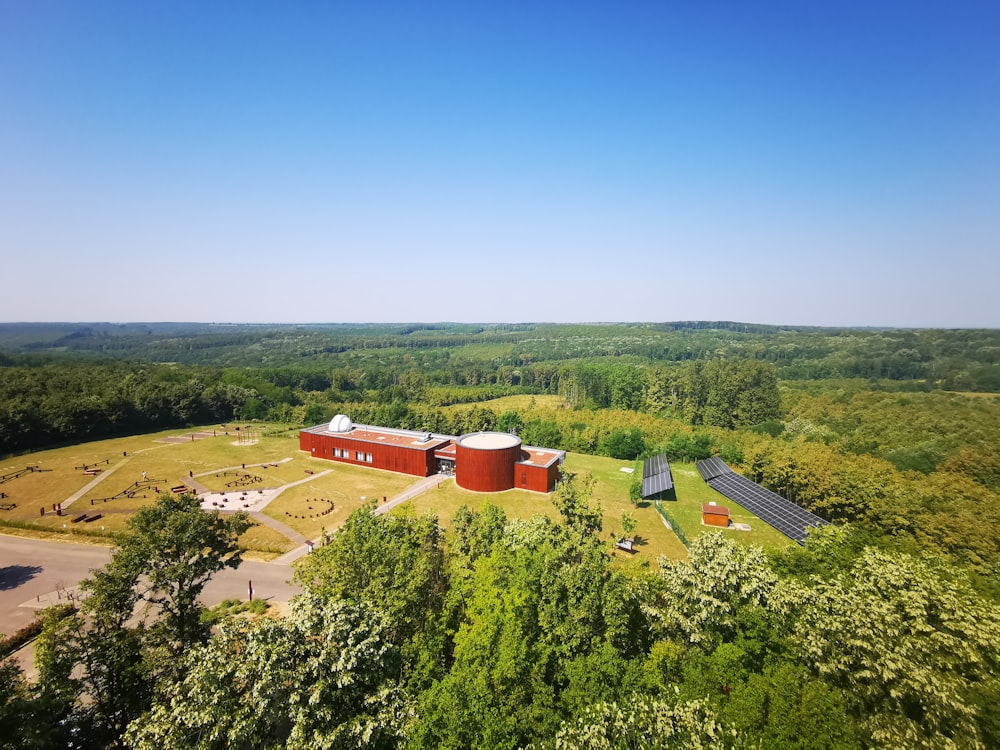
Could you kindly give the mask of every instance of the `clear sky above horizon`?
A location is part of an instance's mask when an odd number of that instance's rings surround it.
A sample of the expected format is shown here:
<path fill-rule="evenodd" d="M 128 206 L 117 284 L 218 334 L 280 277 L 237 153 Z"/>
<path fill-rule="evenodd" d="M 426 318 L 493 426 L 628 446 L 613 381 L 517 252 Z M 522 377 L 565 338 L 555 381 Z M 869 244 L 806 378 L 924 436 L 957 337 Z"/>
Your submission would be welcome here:
<path fill-rule="evenodd" d="M 0 246 L 3 250 L 0 320 L 274 322 L 733 320 L 808 325 L 1000 327 L 1000 5 L 995 2 L 586 2 L 134 2 L 14 0 L 0 4 Z"/>

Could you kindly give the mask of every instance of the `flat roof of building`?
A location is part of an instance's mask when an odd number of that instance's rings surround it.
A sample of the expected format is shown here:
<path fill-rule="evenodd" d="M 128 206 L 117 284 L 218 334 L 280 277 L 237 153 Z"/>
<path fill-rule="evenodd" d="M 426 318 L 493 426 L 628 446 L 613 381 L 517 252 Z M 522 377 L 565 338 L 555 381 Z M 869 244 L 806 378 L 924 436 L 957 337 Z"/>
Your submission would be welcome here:
<path fill-rule="evenodd" d="M 517 436 L 509 433 L 493 432 L 478 432 L 464 435 L 458 438 L 458 443 L 464 448 L 479 450 L 495 450 L 512 448 L 520 445 L 521 441 Z"/>
<path fill-rule="evenodd" d="M 527 446 L 522 448 L 522 456 L 521 460 L 515 463 L 546 467 L 550 466 L 555 462 L 565 457 L 566 452 Z"/>
<path fill-rule="evenodd" d="M 425 432 L 387 428 L 365 425 L 355 425 L 352 430 L 345 432 L 331 432 L 325 424 L 303 430 L 309 433 L 378 444 L 388 444 L 415 449 L 424 450 L 438 447 L 448 442 L 451 438 L 447 436 L 437 435 Z"/>
<path fill-rule="evenodd" d="M 491 432 L 473 433 L 457 438 L 453 436 L 416 431 L 365 425 L 354 425 L 352 430 L 345 432 L 331 432 L 327 423 L 301 430 L 300 431 L 335 438 L 342 438 L 377 444 L 389 444 L 416 450 L 434 449 L 438 457 L 454 459 L 456 452 L 456 442 L 460 440 L 465 447 L 486 450 L 514 447 L 520 443 L 520 438 L 513 434 Z M 546 468 L 565 457 L 564 451 L 522 445 L 521 459 L 515 463 Z M 474 439 L 470 445 L 469 438 Z"/>
<path fill-rule="evenodd" d="M 449 442 L 439 447 L 435 451 L 435 455 L 439 457 L 450 459 L 454 459 L 457 453 L 456 444 L 452 441 Z"/>

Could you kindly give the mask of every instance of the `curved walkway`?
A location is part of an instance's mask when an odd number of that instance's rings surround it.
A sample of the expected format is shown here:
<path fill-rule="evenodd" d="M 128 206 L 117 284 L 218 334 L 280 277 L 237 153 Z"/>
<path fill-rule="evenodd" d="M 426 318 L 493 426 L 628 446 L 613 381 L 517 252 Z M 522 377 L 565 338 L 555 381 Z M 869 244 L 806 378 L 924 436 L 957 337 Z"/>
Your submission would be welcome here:
<path fill-rule="evenodd" d="M 434 488 L 452 477 L 444 474 L 436 474 L 425 478 L 420 479 L 401 493 L 391 498 L 385 503 L 375 509 L 373 513 L 377 516 L 388 512 L 400 504 Z M 309 553 L 308 543 L 302 545 L 276 558 L 273 562 L 277 564 L 289 565 Z"/>
<path fill-rule="evenodd" d="M 400 504 L 436 487 L 452 477 L 450 475 L 440 474 L 436 474 L 420 480 L 409 487 L 401 493 L 391 498 L 385 503 L 375 509 L 374 514 L 381 515 L 388 512 Z"/>
<path fill-rule="evenodd" d="M 248 514 L 252 519 L 277 531 L 288 538 L 297 545 L 305 546 L 308 540 L 302 534 L 285 524 L 263 513 L 254 511 Z M 273 561 L 277 563 L 282 560 L 283 556 Z"/>
<path fill-rule="evenodd" d="M 182 479 L 183 484 L 193 490 L 198 495 L 207 494 L 211 492 L 210 489 L 205 486 L 192 477 L 186 477 Z"/>

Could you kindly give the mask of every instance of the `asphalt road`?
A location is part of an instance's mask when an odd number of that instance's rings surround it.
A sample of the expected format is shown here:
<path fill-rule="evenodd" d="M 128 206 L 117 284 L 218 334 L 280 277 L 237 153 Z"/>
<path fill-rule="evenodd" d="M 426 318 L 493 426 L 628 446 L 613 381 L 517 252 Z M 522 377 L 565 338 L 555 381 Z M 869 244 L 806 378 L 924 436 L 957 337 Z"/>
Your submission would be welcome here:
<path fill-rule="evenodd" d="M 111 549 L 103 547 L 36 540 L 0 535 L 0 633 L 11 634 L 34 619 L 38 609 L 57 603 L 94 569 L 101 567 L 110 560 Z M 207 606 L 212 606 L 227 598 L 247 599 L 248 585 L 252 580 L 255 598 L 284 603 L 302 590 L 300 586 L 290 583 L 294 571 L 290 565 L 244 561 L 237 570 L 227 569 L 216 574 L 203 591 L 200 601 Z"/>

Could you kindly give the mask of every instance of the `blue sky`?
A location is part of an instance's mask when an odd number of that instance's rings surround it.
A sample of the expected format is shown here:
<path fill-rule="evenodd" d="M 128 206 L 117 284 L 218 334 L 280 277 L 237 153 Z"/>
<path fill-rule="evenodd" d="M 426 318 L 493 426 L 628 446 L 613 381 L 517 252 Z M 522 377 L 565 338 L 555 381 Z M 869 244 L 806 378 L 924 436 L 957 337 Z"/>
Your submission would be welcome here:
<path fill-rule="evenodd" d="M 654 321 L 700 319 L 816 325 L 1000 326 L 1000 6 L 991 2 L 413 2 L 12 2 L 0 3 L 0 239 L 4 283 L 0 320 L 337 322 L 384 321 Z"/>

